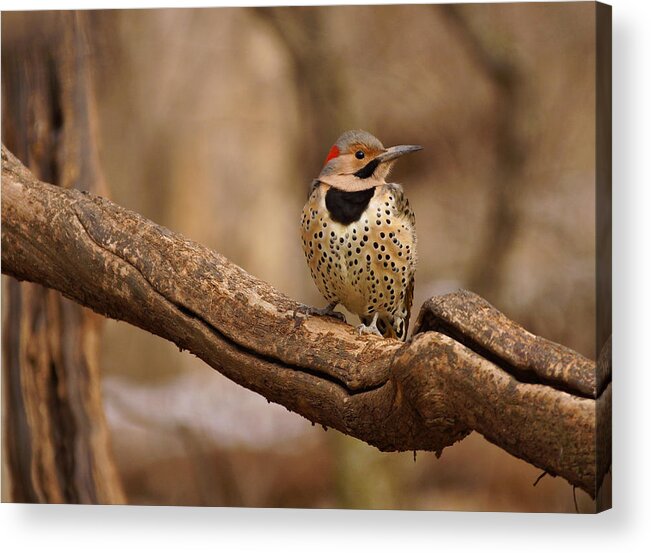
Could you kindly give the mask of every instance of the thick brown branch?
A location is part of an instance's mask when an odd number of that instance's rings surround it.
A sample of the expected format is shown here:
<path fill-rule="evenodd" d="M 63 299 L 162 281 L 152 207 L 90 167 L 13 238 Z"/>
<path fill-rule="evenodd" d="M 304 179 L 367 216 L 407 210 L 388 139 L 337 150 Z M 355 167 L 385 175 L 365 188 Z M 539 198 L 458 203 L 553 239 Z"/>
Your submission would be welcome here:
<path fill-rule="evenodd" d="M 568 348 L 532 334 L 500 312 L 479 296 L 466 291 L 432 298 L 425 303 L 417 321 L 415 333 L 430 330 L 439 331 L 454 338 L 482 356 L 494 362 L 521 381 L 542 383 L 571 393 L 578 396 L 596 398 L 610 379 L 609 370 L 595 371 L 594 363 Z"/>
<path fill-rule="evenodd" d="M 610 412 L 610 385 L 596 398 L 594 363 L 563 347 L 537 339 L 534 363 L 521 363 L 530 359 L 530 335 L 489 306 L 472 313 L 466 325 L 462 315 L 469 305 L 487 305 L 479 297 L 466 293 L 451 295 L 426 306 L 420 318 L 422 329 L 427 330 L 426 320 L 438 320 L 437 332 L 424 332 L 407 344 L 372 336 L 358 336 L 353 328 L 336 320 L 295 314 L 299 305 L 221 256 L 100 197 L 38 183 L 3 146 L 2 157 L 2 270 L 7 274 L 53 287 L 72 299 L 107 316 L 126 321 L 161 336 L 194 353 L 230 379 L 318 423 L 330 426 L 387 451 L 420 449 L 438 452 L 476 430 L 504 449 L 554 475 L 559 475 L 593 495 L 610 463 L 609 442 L 597 441 L 596 412 Z M 494 334 L 484 332 L 491 324 L 499 330 Z"/>

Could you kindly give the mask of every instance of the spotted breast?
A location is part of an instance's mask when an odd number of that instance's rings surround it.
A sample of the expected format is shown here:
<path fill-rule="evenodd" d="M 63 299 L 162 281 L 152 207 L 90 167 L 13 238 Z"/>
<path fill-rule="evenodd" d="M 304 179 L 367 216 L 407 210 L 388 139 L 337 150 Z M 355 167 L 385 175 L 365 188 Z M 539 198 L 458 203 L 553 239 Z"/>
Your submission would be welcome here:
<path fill-rule="evenodd" d="M 302 214 L 302 243 L 311 274 L 320 292 L 331 304 L 340 303 L 366 323 L 377 320 L 377 327 L 384 336 L 406 339 L 413 293 L 414 276 L 417 258 L 416 245 L 415 217 L 399 184 L 385 184 L 365 190 L 350 192 L 339 190 L 316 180 Z"/>

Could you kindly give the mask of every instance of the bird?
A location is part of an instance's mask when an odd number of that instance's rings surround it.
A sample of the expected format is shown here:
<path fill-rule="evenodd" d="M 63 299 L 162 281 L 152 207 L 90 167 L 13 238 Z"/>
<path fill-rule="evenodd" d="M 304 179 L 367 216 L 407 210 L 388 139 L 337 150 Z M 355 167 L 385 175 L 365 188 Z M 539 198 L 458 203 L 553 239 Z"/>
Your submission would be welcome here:
<path fill-rule="evenodd" d="M 351 130 L 343 133 L 330 149 L 318 177 L 311 182 L 307 200 L 302 211 L 301 228 L 303 250 L 313 279 L 319 291 L 329 304 L 324 308 L 306 307 L 306 315 L 327 315 L 346 320 L 335 308 L 339 304 L 360 318 L 359 334 L 374 334 L 387 338 L 406 339 L 412 302 L 417 258 L 417 242 L 414 213 L 401 185 L 385 182 L 397 158 L 423 149 L 417 145 L 402 145 L 385 148 L 380 140 L 367 131 Z"/>

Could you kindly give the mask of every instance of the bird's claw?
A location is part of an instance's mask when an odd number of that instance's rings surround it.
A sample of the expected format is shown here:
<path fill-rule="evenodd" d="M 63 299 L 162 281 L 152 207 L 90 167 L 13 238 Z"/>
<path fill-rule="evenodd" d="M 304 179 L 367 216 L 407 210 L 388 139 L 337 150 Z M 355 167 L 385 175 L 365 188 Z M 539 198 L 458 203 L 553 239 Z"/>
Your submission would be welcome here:
<path fill-rule="evenodd" d="M 367 325 L 361 324 L 357 326 L 357 331 L 360 336 L 364 334 L 376 335 L 382 337 L 381 333 L 376 326 L 372 325 Z"/>
<path fill-rule="evenodd" d="M 366 334 L 374 334 L 383 337 L 382 333 L 378 330 L 377 325 L 378 313 L 375 313 L 374 317 L 369 325 L 363 324 L 363 323 L 357 326 L 357 330 L 359 335 Z"/>
<path fill-rule="evenodd" d="M 297 327 L 300 323 L 300 318 L 296 316 L 300 313 L 307 317 L 311 315 L 332 317 L 337 319 L 342 322 L 346 322 L 345 315 L 334 310 L 335 305 L 329 305 L 323 308 L 317 308 L 305 305 L 298 307 L 294 310 L 294 317 Z"/>

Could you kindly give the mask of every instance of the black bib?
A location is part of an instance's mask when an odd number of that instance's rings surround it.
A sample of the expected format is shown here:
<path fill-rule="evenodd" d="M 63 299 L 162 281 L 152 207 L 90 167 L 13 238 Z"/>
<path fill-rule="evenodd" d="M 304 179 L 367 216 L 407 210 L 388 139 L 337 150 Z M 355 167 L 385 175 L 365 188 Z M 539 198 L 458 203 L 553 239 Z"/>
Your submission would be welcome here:
<path fill-rule="evenodd" d="M 326 192 L 325 202 L 330 215 L 333 220 L 345 225 L 348 225 L 358 220 L 367 207 L 375 192 L 375 187 L 365 190 L 354 192 L 346 192 L 332 187 Z"/>

